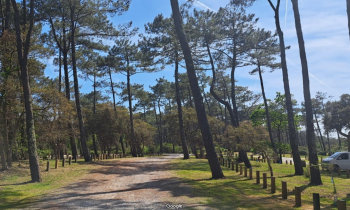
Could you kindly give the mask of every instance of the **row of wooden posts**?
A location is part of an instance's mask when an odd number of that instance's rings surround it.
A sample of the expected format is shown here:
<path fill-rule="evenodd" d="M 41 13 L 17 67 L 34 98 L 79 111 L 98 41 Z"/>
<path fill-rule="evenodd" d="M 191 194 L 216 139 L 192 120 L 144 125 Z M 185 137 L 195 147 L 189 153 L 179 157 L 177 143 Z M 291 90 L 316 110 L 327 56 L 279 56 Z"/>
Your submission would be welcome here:
<path fill-rule="evenodd" d="M 122 155 L 120 154 L 110 154 L 108 158 L 108 154 L 101 154 L 97 155 L 91 154 L 90 156 L 90 160 L 93 161 L 100 160 L 111 159 L 122 158 Z M 55 169 L 57 169 L 59 164 L 59 159 L 56 159 L 55 164 Z M 69 156 L 68 159 L 68 164 L 71 165 L 72 161 L 72 156 Z M 63 158 L 62 161 L 62 167 L 65 167 L 66 159 L 67 158 Z M 49 171 L 50 169 L 50 163 L 51 162 L 47 161 L 47 166 L 46 171 Z M 74 159 L 74 163 L 77 163 L 79 156 L 77 155 Z"/>
<path fill-rule="evenodd" d="M 230 168 L 234 171 L 238 172 L 245 177 L 247 177 L 252 180 L 253 178 L 253 172 L 252 168 L 249 168 L 249 175 L 248 173 L 248 169 L 245 165 L 243 171 L 243 165 L 242 165 L 237 162 L 232 162 L 228 159 L 222 158 L 222 166 L 224 166 Z M 301 198 L 301 187 L 295 187 L 295 207 L 299 207 L 302 205 Z M 313 193 L 313 202 L 314 210 L 320 210 L 320 198 L 319 193 Z M 282 182 L 282 199 L 287 199 L 288 194 L 287 191 L 287 182 L 283 181 Z M 346 201 L 344 200 L 337 200 L 337 206 L 338 210 L 346 210 Z M 271 179 L 271 193 L 276 193 L 276 178 L 274 177 L 270 177 Z M 267 189 L 267 173 L 263 173 L 263 188 Z M 260 171 L 256 171 L 256 184 L 260 184 Z M 262 162 L 265 162 L 265 159 L 263 159 Z M 220 163 L 221 162 L 221 158 L 219 158 Z M 290 161 L 291 166 L 292 165 L 292 161 Z M 250 159 L 254 160 L 254 157 Z M 288 164 L 287 160 L 285 164 Z"/>

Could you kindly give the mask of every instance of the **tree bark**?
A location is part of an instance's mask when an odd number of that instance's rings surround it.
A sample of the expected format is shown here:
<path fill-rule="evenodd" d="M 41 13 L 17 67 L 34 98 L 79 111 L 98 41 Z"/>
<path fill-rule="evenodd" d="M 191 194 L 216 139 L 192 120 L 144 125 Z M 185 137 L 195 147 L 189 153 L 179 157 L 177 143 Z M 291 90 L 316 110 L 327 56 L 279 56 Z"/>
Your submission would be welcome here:
<path fill-rule="evenodd" d="M 4 147 L 5 149 L 4 144 L 4 140 L 1 134 L 0 135 L 0 150 L 1 166 L 2 166 L 1 170 L 7 170 L 8 168 L 6 160 L 6 157 Z"/>
<path fill-rule="evenodd" d="M 285 49 L 286 49 L 284 41 L 284 36 L 280 26 L 279 13 L 280 0 L 277 1 L 277 5 L 276 7 L 272 4 L 271 0 L 268 0 L 275 14 L 275 20 L 276 28 L 279 38 L 280 43 L 279 45 L 281 53 L 281 60 L 283 79 L 285 93 L 287 113 L 288 123 L 289 137 L 292 151 L 293 159 L 294 163 L 295 175 L 303 175 L 303 169 L 299 152 L 298 148 L 296 131 L 295 126 L 293 109 L 289 84 L 288 72 L 286 60 L 286 56 Z"/>
<path fill-rule="evenodd" d="M 192 57 L 190 48 L 186 39 L 184 32 L 183 33 L 182 21 L 177 0 L 170 0 L 173 14 L 173 18 L 175 26 L 177 36 L 181 46 L 184 55 L 187 71 L 188 76 L 191 88 L 194 99 L 197 115 L 198 121 L 202 136 L 207 155 L 208 160 L 212 175 L 212 178 L 217 179 L 224 177 L 219 161 L 216 154 L 214 144 L 207 118 L 204 105 L 195 71 Z"/>
<path fill-rule="evenodd" d="M 182 105 L 180 95 L 180 91 L 178 75 L 179 64 L 178 59 L 178 53 L 176 49 L 175 56 L 175 82 L 176 94 L 176 98 L 178 113 L 179 122 L 180 134 L 181 138 L 182 146 L 184 157 L 184 159 L 189 159 L 189 155 L 187 143 L 184 129 L 183 120 Z"/>
<path fill-rule="evenodd" d="M 318 160 L 315 141 L 314 129 L 313 122 L 312 105 L 310 93 L 309 80 L 307 61 L 306 54 L 303 37 L 300 19 L 298 4 L 298 0 L 292 0 L 294 16 L 295 20 L 295 25 L 298 39 L 300 56 L 302 67 L 303 82 L 304 96 L 306 115 L 307 140 L 308 146 L 309 156 L 310 168 L 311 184 L 317 185 L 321 185 L 322 183 L 320 172 L 318 164 Z"/>
<path fill-rule="evenodd" d="M 24 98 L 26 114 L 26 131 L 28 143 L 28 149 L 30 169 L 32 182 L 41 182 L 41 176 L 39 163 L 37 154 L 36 139 L 35 133 L 33 112 L 32 105 L 32 99 L 31 90 L 29 82 L 28 67 L 27 68 L 30 44 L 30 40 L 34 25 L 34 0 L 30 0 L 30 4 L 29 26 L 24 44 L 22 41 L 19 10 L 18 9 L 16 0 L 11 0 L 15 15 L 14 21 L 16 34 L 17 49 L 18 59 L 20 67 Z"/>
<path fill-rule="evenodd" d="M 258 65 L 258 68 L 260 81 L 262 93 L 265 109 L 266 116 L 268 128 L 269 135 L 272 147 L 275 153 L 277 154 L 277 149 L 273 140 L 272 133 L 271 123 L 269 114 L 269 110 L 265 93 L 263 80 L 262 75 L 261 67 L 259 63 Z"/>
<path fill-rule="evenodd" d="M 71 44 L 71 48 L 72 64 L 74 83 L 75 97 L 76 107 L 78 116 L 80 135 L 80 139 L 82 150 L 84 156 L 85 162 L 89 162 L 90 160 L 90 156 L 88 148 L 86 142 L 85 128 L 82 113 L 80 99 L 80 94 L 78 81 L 77 70 L 76 62 L 75 41 L 75 19 L 74 21 L 75 15 L 75 8 L 73 4 L 71 7 L 71 34 L 70 38 Z"/>
<path fill-rule="evenodd" d="M 346 0 L 347 4 L 347 9 L 348 23 L 349 35 L 349 39 L 350 37 L 350 0 Z"/>
<path fill-rule="evenodd" d="M 133 118 L 132 103 L 132 99 L 130 83 L 130 75 L 129 64 L 126 65 L 128 65 L 127 76 L 127 90 L 128 94 L 129 110 L 130 119 L 131 135 L 131 152 L 133 157 L 137 157 L 137 149 L 136 144 L 134 127 Z"/>
<path fill-rule="evenodd" d="M 338 135 L 339 142 L 341 142 L 339 137 L 339 133 L 340 134 L 345 137 L 347 138 L 348 146 L 348 150 L 350 153 L 350 130 L 348 134 L 346 134 L 341 131 L 340 132 L 339 130 Z"/>

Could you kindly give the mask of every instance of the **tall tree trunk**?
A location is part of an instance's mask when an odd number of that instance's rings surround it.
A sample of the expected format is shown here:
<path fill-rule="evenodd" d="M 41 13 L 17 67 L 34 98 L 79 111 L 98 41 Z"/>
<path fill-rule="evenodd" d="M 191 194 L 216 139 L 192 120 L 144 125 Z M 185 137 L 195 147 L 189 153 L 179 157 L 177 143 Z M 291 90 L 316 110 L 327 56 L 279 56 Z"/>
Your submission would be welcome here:
<path fill-rule="evenodd" d="M 189 159 L 189 155 L 187 143 L 184 129 L 182 111 L 182 105 L 180 96 L 180 92 L 178 75 L 179 63 L 177 59 L 178 59 L 178 53 L 176 49 L 175 56 L 175 82 L 176 94 L 176 98 L 178 113 L 179 122 L 180 134 L 181 138 L 182 146 L 184 157 L 184 159 Z"/>
<path fill-rule="evenodd" d="M 339 144 L 339 149 L 340 149 L 342 145 L 341 144 L 341 139 L 338 131 L 335 132 L 337 132 L 337 136 Z"/>
<path fill-rule="evenodd" d="M 90 156 L 86 141 L 85 130 L 80 101 L 80 96 L 78 80 L 77 71 L 76 61 L 75 42 L 75 19 L 74 21 L 75 15 L 75 5 L 71 6 L 71 34 L 70 38 L 71 44 L 71 50 L 72 64 L 74 83 L 75 97 L 76 107 L 78 116 L 80 135 L 80 141 L 84 158 L 86 162 L 90 161 Z"/>
<path fill-rule="evenodd" d="M 93 99 L 94 97 L 93 108 L 93 114 L 95 117 L 96 111 L 96 74 L 94 74 L 94 78 L 93 91 L 94 96 Z M 93 139 L 94 155 L 97 156 L 98 156 L 98 151 L 96 142 L 95 127 L 92 129 L 94 129 L 93 134 Z"/>
<path fill-rule="evenodd" d="M 1 165 L 1 167 L 2 165 L 1 170 L 7 170 L 8 168 L 6 160 L 5 150 L 3 149 L 5 149 L 4 144 L 4 140 L 1 133 L 0 134 L 0 151 Z"/>
<path fill-rule="evenodd" d="M 130 83 L 130 73 L 129 66 L 128 64 L 127 77 L 127 90 L 128 94 L 129 108 L 130 121 L 131 133 L 131 152 L 133 157 L 137 157 L 137 148 L 136 144 L 135 135 L 133 119 L 132 103 L 132 99 Z"/>
<path fill-rule="evenodd" d="M 119 139 L 122 149 L 123 155 L 125 155 L 125 149 L 123 141 L 123 134 L 120 135 L 120 141 Z"/>
<path fill-rule="evenodd" d="M 158 105 L 159 117 L 159 131 L 160 137 L 159 135 L 160 145 L 160 152 L 162 155 L 163 151 L 163 139 L 162 124 L 162 113 L 160 107 L 160 101 L 158 101 Z"/>
<path fill-rule="evenodd" d="M 63 56 L 63 66 L 64 70 L 65 86 L 65 95 L 68 101 L 70 101 L 71 97 L 70 88 L 69 73 L 68 64 L 68 60 L 69 42 L 67 45 L 66 30 L 63 26 L 63 28 L 62 33 L 63 31 L 63 37 L 62 44 L 60 48 L 62 52 Z M 69 137 L 71 146 L 72 154 L 73 157 L 76 157 L 78 154 L 76 142 L 74 135 L 73 126 L 71 122 L 68 123 L 68 128 L 70 133 Z M 64 23 L 64 18 L 62 18 L 62 19 Z M 67 46 L 68 44 L 68 48 Z"/>
<path fill-rule="evenodd" d="M 173 14 L 173 18 L 175 26 L 177 36 L 181 46 L 185 59 L 187 70 L 188 77 L 190 84 L 195 103 L 198 121 L 202 136 L 207 155 L 208 160 L 212 175 L 214 179 L 222 178 L 224 177 L 215 149 L 212 136 L 208 122 L 202 97 L 195 71 L 192 57 L 190 48 L 186 39 L 184 32 L 183 33 L 182 21 L 177 0 L 170 0 Z"/>
<path fill-rule="evenodd" d="M 281 60 L 283 79 L 285 94 L 287 113 L 288 123 L 289 137 L 292 151 L 293 159 L 294 163 L 295 175 L 303 175 L 303 169 L 299 152 L 298 148 L 296 131 L 295 126 L 293 109 L 289 84 L 288 72 L 286 60 L 286 56 L 285 49 L 286 49 L 284 41 L 284 36 L 280 26 L 279 13 L 280 0 L 277 1 L 277 5 L 276 7 L 272 4 L 271 0 L 268 0 L 275 14 L 275 20 L 276 28 L 279 38 L 280 43 L 279 45 L 281 53 Z"/>
<path fill-rule="evenodd" d="M 318 164 L 318 160 L 315 141 L 314 129 L 313 122 L 312 105 L 310 93 L 309 80 L 307 61 L 306 54 L 303 37 L 300 19 L 298 4 L 298 0 L 292 0 L 294 16 L 295 20 L 295 24 L 297 35 L 299 46 L 300 57 L 302 66 L 303 83 L 304 95 L 305 106 L 306 112 L 306 125 L 307 139 L 309 155 L 310 167 L 311 184 L 317 185 L 321 185 L 322 183 Z"/>
<path fill-rule="evenodd" d="M 323 151 L 326 151 L 326 149 L 323 137 L 319 124 L 316 114 L 316 112 L 314 112 L 314 115 L 317 127 L 318 132 L 320 136 L 321 144 L 322 142 Z"/>
<path fill-rule="evenodd" d="M 346 0 L 347 4 L 347 9 L 348 23 L 349 35 L 349 39 L 350 37 L 350 0 Z"/>
<path fill-rule="evenodd" d="M 262 93 L 265 109 L 266 116 L 268 128 L 269 135 L 272 147 L 275 153 L 277 154 L 277 149 L 273 140 L 271 124 L 269 113 L 269 110 L 265 93 L 263 80 L 262 75 L 262 73 L 260 63 L 258 63 L 258 68 L 260 81 Z"/>
<path fill-rule="evenodd" d="M 36 139 L 35 133 L 33 112 L 32 105 L 32 99 L 31 90 L 29 82 L 28 67 L 27 68 L 30 43 L 31 35 L 33 30 L 34 24 L 34 0 L 30 1 L 30 16 L 29 26 L 26 36 L 25 43 L 22 42 L 22 36 L 20 24 L 20 17 L 18 8 L 16 0 L 11 0 L 15 15 L 14 21 L 16 33 L 17 49 L 18 59 L 20 67 L 24 98 L 26 115 L 26 129 L 28 144 L 28 149 L 30 169 L 32 182 L 41 182 L 41 176 L 39 163 L 37 154 Z"/>

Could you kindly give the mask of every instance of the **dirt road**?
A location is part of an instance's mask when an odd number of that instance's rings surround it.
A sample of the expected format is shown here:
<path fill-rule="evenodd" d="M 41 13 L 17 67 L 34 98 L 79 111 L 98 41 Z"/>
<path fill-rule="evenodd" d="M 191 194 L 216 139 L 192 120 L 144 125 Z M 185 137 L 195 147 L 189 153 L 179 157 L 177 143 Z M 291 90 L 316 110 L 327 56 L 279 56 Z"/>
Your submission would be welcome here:
<path fill-rule="evenodd" d="M 192 209 L 213 209 L 208 207 L 198 204 L 200 199 L 193 196 L 191 188 L 177 179 L 167 165 L 173 158 L 181 158 L 180 154 L 167 156 L 146 158 L 128 158 L 111 161 L 99 162 L 103 166 L 84 176 L 78 182 L 63 188 L 52 194 L 46 196 L 39 202 L 32 205 L 32 209 L 95 209 Z"/>

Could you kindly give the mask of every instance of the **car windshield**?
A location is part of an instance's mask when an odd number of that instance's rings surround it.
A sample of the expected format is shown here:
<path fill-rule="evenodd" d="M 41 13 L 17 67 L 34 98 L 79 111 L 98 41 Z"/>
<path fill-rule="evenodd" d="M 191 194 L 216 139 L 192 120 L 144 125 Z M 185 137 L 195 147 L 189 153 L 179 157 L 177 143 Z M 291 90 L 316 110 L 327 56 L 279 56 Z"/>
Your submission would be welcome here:
<path fill-rule="evenodd" d="M 330 158 L 334 158 L 340 154 L 340 152 L 338 152 L 334 153 L 334 154 L 330 156 Z"/>

